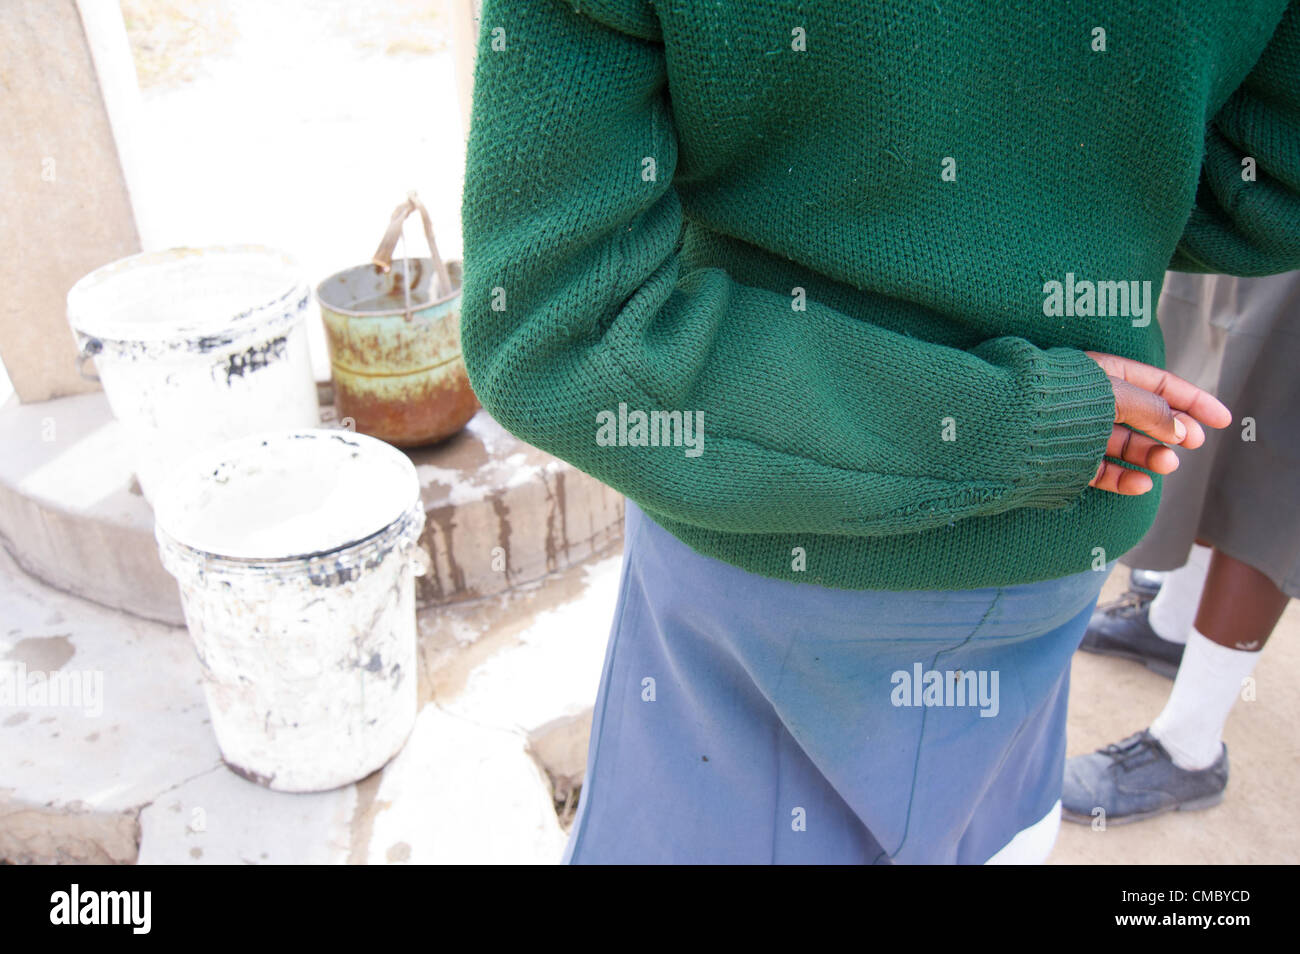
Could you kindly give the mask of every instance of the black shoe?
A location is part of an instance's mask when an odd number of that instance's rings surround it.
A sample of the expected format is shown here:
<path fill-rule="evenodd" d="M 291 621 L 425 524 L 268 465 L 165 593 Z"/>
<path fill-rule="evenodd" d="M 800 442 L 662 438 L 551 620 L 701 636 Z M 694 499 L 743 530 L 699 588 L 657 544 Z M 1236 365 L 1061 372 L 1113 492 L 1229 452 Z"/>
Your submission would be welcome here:
<path fill-rule="evenodd" d="M 1129 589 L 1147 598 L 1154 598 L 1158 593 L 1168 572 L 1154 571 L 1134 568 L 1130 572 Z"/>
<path fill-rule="evenodd" d="M 1080 647 L 1083 651 L 1129 659 L 1142 663 L 1154 671 L 1171 679 L 1176 675 L 1185 646 L 1160 638 L 1151 627 L 1148 618 L 1150 600 L 1130 591 L 1117 601 L 1100 607 L 1093 613 Z"/>
<path fill-rule="evenodd" d="M 1147 729 L 1092 754 L 1067 759 L 1062 800 L 1062 818 L 1087 825 L 1100 816 L 1108 824 L 1120 824 L 1151 817 L 1173 810 L 1199 810 L 1219 804 L 1223 799 L 1229 772 L 1226 744 L 1215 763 L 1203 770 L 1189 771 L 1177 767 L 1160 742 Z"/>

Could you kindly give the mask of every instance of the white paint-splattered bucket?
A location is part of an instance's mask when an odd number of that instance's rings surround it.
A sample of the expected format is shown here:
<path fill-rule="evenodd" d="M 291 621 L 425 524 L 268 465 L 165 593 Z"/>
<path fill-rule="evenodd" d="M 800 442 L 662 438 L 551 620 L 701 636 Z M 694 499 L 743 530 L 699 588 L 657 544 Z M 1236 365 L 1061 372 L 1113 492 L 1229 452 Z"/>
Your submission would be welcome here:
<path fill-rule="evenodd" d="M 201 664 L 208 707 L 224 761 L 238 774 L 278 791 L 323 791 L 356 781 L 382 766 L 402 747 L 414 723 L 417 706 L 416 631 L 414 577 L 425 570 L 424 555 L 416 544 L 425 520 L 415 468 L 404 454 L 380 440 L 345 431 L 317 429 L 273 432 L 234 441 L 196 456 L 176 472 L 155 505 L 157 538 L 164 566 L 178 579 L 187 623 Z"/>
<path fill-rule="evenodd" d="M 313 427 L 321 423 L 304 322 L 311 293 L 292 258 L 262 246 L 244 245 L 144 253 L 113 262 L 81 278 L 68 293 L 68 318 L 80 345 L 82 363 L 93 357 L 110 406 L 131 444 L 140 486 L 151 502 L 164 485 L 168 470 L 202 448 L 267 429 Z"/>

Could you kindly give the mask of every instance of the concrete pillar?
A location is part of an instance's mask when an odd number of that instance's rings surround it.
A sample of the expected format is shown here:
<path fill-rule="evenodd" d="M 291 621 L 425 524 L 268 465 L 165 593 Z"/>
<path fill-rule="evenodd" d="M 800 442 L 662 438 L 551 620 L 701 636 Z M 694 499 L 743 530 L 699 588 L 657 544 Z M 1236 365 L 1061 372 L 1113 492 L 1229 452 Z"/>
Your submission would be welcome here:
<path fill-rule="evenodd" d="M 481 6 L 480 0 L 448 0 L 451 9 L 453 26 L 451 42 L 455 59 L 458 98 L 461 112 L 463 137 L 467 138 L 469 133 L 474 64 L 478 37 L 479 17 Z"/>
<path fill-rule="evenodd" d="M 66 321 L 66 293 L 73 283 L 89 271 L 141 248 L 124 175 L 90 46 L 75 0 L 6 0 L 0 4 L 0 63 L 4 63 L 4 91 L 0 98 L 0 129 L 5 130 L 0 152 L 0 232 L 7 248 L 0 258 L 0 356 L 22 402 L 36 402 L 93 389 L 95 385 L 80 378 L 75 369 L 75 343 Z"/>

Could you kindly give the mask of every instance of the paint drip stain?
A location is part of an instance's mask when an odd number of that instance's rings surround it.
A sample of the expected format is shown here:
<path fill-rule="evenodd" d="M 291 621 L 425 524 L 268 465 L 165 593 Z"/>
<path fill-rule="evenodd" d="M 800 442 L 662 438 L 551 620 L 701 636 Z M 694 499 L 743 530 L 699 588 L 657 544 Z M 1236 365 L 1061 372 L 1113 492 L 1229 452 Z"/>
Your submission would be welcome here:
<path fill-rule="evenodd" d="M 227 385 L 230 385 L 236 376 L 242 378 L 268 366 L 273 362 L 284 358 L 287 353 L 287 336 L 280 336 L 241 352 L 236 352 L 228 357 L 223 368 Z"/>

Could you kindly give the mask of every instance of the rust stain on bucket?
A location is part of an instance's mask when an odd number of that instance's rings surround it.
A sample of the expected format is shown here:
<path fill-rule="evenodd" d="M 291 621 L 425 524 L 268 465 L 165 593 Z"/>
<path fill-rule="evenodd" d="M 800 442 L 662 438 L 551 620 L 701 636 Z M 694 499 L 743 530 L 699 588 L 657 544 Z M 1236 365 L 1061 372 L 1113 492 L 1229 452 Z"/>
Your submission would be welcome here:
<path fill-rule="evenodd" d="M 439 442 L 460 431 L 480 407 L 469 383 L 460 348 L 461 268 L 457 261 L 447 264 L 454 290 L 438 299 L 433 294 L 434 268 L 432 258 L 397 260 L 387 273 L 369 264 L 339 272 L 320 283 L 317 289 L 329 347 L 338 417 L 353 419 L 357 430 L 403 448 Z"/>

